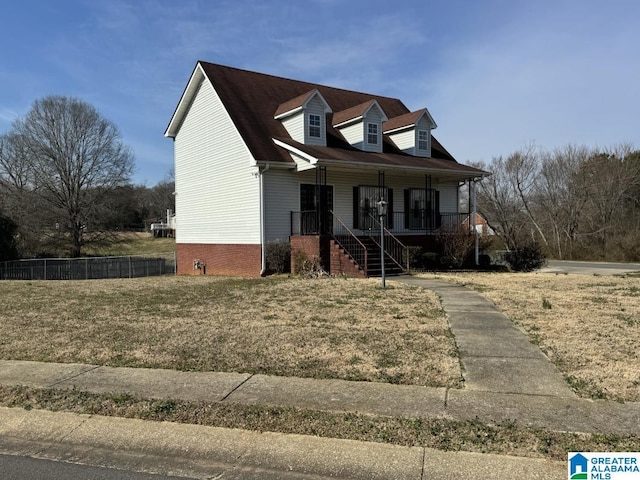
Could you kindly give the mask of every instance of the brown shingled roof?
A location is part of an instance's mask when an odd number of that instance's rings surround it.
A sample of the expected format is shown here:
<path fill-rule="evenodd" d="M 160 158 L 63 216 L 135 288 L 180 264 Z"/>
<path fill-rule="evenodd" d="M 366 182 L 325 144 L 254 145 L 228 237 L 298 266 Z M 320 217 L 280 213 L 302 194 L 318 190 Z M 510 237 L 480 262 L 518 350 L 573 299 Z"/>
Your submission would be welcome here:
<path fill-rule="evenodd" d="M 421 109 L 414 112 L 412 112 L 392 118 L 387 121 L 383 123 L 383 132 L 387 132 L 408 126 L 415 125 L 422 115 L 428 112 L 426 109 Z"/>
<path fill-rule="evenodd" d="M 371 100 L 364 102 L 360 104 L 344 110 L 334 113 L 332 124 L 335 126 L 356 118 L 362 117 L 365 113 L 372 105 L 374 102 L 373 98 Z"/>
<path fill-rule="evenodd" d="M 312 90 L 299 96 L 290 100 L 279 105 L 274 115 L 277 119 L 278 116 L 300 107 L 316 92 L 316 88 Z"/>
<path fill-rule="evenodd" d="M 385 162 L 389 165 L 411 164 L 426 161 L 403 154 L 386 138 L 383 153 L 360 152 L 347 143 L 339 132 L 332 125 L 350 110 L 364 112 L 374 99 L 386 115 L 392 119 L 410 114 L 408 108 L 398 99 L 342 89 L 274 76 L 200 61 L 198 63 L 208 80 L 212 84 L 229 115 L 253 156 L 259 162 L 281 162 L 293 165 L 293 160 L 286 149 L 275 144 L 273 138 L 292 142 L 282 122 L 274 118 L 274 114 L 284 113 L 302 105 L 316 88 L 336 114 L 330 114 L 327 123 L 327 147 L 303 147 L 323 156 L 338 159 L 348 157 L 355 161 L 374 163 Z M 456 170 L 464 171 L 468 168 L 460 164 L 432 137 L 432 157 Z"/>

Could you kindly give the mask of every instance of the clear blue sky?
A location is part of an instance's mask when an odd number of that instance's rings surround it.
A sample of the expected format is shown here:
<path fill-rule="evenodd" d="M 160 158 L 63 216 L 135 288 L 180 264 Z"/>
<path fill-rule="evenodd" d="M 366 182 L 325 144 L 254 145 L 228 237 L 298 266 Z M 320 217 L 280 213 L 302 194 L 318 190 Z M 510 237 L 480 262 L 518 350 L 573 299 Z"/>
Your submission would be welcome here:
<path fill-rule="evenodd" d="M 400 98 L 412 110 L 427 106 L 439 126 L 434 134 L 460 162 L 478 161 L 509 153 L 531 142 L 549 149 L 571 143 L 603 147 L 628 142 L 640 148 L 640 3 L 636 0 L 527 0 L 440 0 L 386 1 L 368 0 L 23 0 L 5 2 L 0 19 L 0 132 L 6 132 L 14 119 L 25 114 L 35 99 L 52 94 L 74 96 L 94 104 L 102 114 L 116 123 L 137 157 L 134 182 L 151 186 L 166 177 L 172 166 L 172 141 L 162 136 L 197 59 L 298 79 Z"/>

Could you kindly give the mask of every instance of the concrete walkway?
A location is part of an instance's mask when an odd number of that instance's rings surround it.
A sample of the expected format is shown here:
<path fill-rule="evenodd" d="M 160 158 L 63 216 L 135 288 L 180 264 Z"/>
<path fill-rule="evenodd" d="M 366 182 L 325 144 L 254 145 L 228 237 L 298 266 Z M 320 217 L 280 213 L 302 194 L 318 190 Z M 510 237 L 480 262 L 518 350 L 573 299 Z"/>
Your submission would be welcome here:
<path fill-rule="evenodd" d="M 434 291 L 440 298 L 446 313 L 460 353 L 466 386 L 470 389 L 477 391 L 511 394 L 536 395 L 576 398 L 558 370 L 541 351 L 537 346 L 532 344 L 526 334 L 518 328 L 488 300 L 480 294 L 462 286 L 443 281 L 405 276 L 398 277 L 398 281 Z"/>
<path fill-rule="evenodd" d="M 0 360 L 0 384 L 67 389 L 103 393 L 131 393 L 142 397 L 260 405 L 274 405 L 342 412 L 354 412 L 410 418 L 442 418 L 490 422 L 515 421 L 520 425 L 528 425 L 560 431 L 629 434 L 640 434 L 640 403 L 621 403 L 580 399 L 570 390 L 557 370 L 524 333 L 482 296 L 463 287 L 440 281 L 397 276 L 396 281 L 434 290 L 441 298 L 460 351 L 466 387 L 461 390 L 375 383 L 279 377 L 241 373 L 187 372 L 157 369 L 116 368 L 92 365 Z M 565 478 L 566 463 L 488 455 L 449 452 L 292 435 L 272 434 L 133 420 L 0 408 L 0 453 L 22 453 L 35 456 L 49 452 L 52 458 L 69 458 L 68 449 L 74 446 L 91 457 L 78 459 L 90 464 L 109 465 L 107 451 L 113 456 L 114 446 L 142 459 L 141 464 L 153 464 L 153 459 L 172 458 L 172 470 L 157 470 L 163 473 L 179 472 L 181 463 L 191 460 L 184 472 L 200 472 L 194 465 L 210 472 L 223 472 L 225 478 L 513 478 L 516 473 L 532 478 Z M 245 472 L 249 476 L 233 476 L 233 472 Z M 272 477 L 264 468 L 276 468 Z"/>

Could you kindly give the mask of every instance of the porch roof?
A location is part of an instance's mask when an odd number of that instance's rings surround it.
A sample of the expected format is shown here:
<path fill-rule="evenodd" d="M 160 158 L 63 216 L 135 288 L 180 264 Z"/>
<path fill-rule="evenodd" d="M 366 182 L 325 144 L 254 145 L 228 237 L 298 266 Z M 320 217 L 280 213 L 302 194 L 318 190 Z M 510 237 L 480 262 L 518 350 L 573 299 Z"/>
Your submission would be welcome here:
<path fill-rule="evenodd" d="M 356 166 L 363 167 L 421 171 L 425 173 L 440 173 L 462 178 L 473 178 L 488 175 L 488 172 L 452 161 L 447 157 L 448 153 L 434 138 L 432 148 L 434 157 L 416 157 L 396 151 L 384 151 L 380 153 L 365 152 L 354 148 L 340 148 L 305 145 L 289 138 L 274 138 L 280 148 L 291 153 L 302 152 L 306 157 L 310 157 L 320 164 L 330 164 L 340 166 Z M 441 155 L 440 159 L 435 155 Z"/>

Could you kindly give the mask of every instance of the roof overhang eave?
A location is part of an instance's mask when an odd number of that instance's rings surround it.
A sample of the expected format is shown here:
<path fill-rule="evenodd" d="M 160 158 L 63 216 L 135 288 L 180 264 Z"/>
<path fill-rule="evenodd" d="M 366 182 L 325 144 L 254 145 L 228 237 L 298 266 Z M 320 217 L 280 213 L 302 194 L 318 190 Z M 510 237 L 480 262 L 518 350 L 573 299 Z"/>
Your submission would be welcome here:
<path fill-rule="evenodd" d="M 199 61 L 195 67 L 193 72 L 185 88 L 178 104 L 165 131 L 164 136 L 170 138 L 175 138 L 178 132 L 180 126 L 195 94 L 199 85 L 207 77 Z"/>
<path fill-rule="evenodd" d="M 318 164 L 324 166 L 333 166 L 356 167 L 358 168 L 396 170 L 421 172 L 445 175 L 449 175 L 468 179 L 473 178 L 477 178 L 487 176 L 488 172 L 469 172 L 458 170 L 443 169 L 428 167 L 421 167 L 409 165 L 392 165 L 381 163 L 363 162 L 339 160 L 327 158 L 319 158 L 317 162 Z"/>
<path fill-rule="evenodd" d="M 288 151 L 297 155 L 305 160 L 310 162 L 312 164 L 316 164 L 319 159 L 303 151 L 288 144 L 277 139 L 273 138 L 272 141 L 277 145 L 283 148 Z"/>
<path fill-rule="evenodd" d="M 279 120 L 280 120 L 293 115 L 302 111 L 303 110 L 303 106 L 299 106 L 286 112 L 280 114 L 274 117 L 274 119 Z"/>

